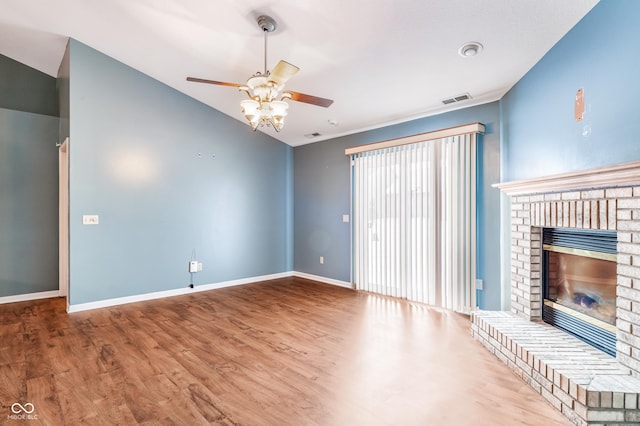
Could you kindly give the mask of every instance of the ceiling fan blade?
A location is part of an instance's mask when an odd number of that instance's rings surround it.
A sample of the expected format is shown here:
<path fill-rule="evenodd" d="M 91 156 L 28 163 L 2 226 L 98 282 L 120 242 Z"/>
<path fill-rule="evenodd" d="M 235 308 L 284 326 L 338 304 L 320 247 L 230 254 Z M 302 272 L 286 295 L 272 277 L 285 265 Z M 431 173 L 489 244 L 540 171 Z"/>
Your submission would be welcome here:
<path fill-rule="evenodd" d="M 217 81 L 204 79 L 192 77 L 187 77 L 187 81 L 194 82 L 211 84 L 218 85 L 234 87 L 241 87 L 245 85 L 241 84 L 226 82 Z"/>
<path fill-rule="evenodd" d="M 330 99 L 323 98 L 305 94 L 299 92 L 287 91 L 283 93 L 291 94 L 290 99 L 296 101 L 310 104 L 322 107 L 329 107 L 334 101 Z"/>
<path fill-rule="evenodd" d="M 281 60 L 275 67 L 269 76 L 269 80 L 279 85 L 283 84 L 287 81 L 300 70 L 300 68 L 285 61 Z"/>

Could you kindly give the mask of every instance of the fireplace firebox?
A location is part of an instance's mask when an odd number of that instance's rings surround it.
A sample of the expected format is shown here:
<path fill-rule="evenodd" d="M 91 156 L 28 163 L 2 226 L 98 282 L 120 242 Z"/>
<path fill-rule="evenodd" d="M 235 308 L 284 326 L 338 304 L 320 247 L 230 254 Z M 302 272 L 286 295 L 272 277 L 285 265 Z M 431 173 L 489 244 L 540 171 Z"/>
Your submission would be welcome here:
<path fill-rule="evenodd" d="M 542 317 L 544 321 L 568 332 L 610 355 L 616 356 L 616 296 L 617 274 L 617 233 L 609 231 L 566 229 L 561 228 L 543 228 L 543 247 L 542 270 L 543 296 Z"/>

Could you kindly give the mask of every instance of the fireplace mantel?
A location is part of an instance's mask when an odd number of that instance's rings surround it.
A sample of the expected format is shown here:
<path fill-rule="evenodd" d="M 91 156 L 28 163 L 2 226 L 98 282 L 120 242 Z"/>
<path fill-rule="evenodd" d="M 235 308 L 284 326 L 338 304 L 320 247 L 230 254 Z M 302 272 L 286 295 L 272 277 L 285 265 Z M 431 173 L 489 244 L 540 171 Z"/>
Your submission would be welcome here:
<path fill-rule="evenodd" d="M 552 175 L 536 178 L 500 183 L 492 185 L 509 195 L 515 195 L 549 193 L 576 190 L 586 190 L 600 188 L 607 188 L 633 186 L 640 186 L 640 161 L 635 161 L 615 165 L 595 168 L 573 172 Z"/>

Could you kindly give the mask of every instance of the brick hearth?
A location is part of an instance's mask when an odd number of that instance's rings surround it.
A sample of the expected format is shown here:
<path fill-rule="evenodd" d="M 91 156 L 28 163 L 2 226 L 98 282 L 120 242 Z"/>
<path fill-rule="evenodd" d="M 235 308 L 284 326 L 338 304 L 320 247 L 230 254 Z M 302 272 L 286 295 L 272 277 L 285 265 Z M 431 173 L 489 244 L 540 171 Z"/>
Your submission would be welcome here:
<path fill-rule="evenodd" d="M 577 425 L 640 424 L 639 398 L 640 388 L 640 161 L 620 165 L 523 181 L 495 185 L 511 196 L 511 312 L 477 312 L 472 315 L 472 334 L 528 383 Z M 616 231 L 618 239 L 616 302 L 616 359 L 596 350 L 567 334 L 541 322 L 542 306 L 541 257 L 542 257 L 542 228 L 572 228 Z"/>
<path fill-rule="evenodd" d="M 529 321 L 511 312 L 487 312 L 480 311 L 472 313 L 472 333 L 475 338 L 557 409 L 577 425 L 640 425 L 640 409 L 639 405 L 640 379 L 631 376 L 628 369 L 613 358 L 564 332 L 545 323 Z"/>

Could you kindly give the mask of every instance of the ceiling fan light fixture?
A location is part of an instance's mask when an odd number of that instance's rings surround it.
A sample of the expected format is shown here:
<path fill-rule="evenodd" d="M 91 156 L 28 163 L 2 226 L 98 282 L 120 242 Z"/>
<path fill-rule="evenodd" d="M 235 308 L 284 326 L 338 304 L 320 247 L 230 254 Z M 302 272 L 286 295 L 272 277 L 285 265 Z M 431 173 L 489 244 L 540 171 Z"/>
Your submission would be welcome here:
<path fill-rule="evenodd" d="M 259 127 L 267 125 L 272 127 L 278 132 L 284 127 L 284 121 L 289 105 L 282 100 L 276 100 L 283 85 L 277 85 L 264 76 L 260 75 L 255 75 L 247 81 L 248 90 L 246 90 L 251 99 L 241 101 L 242 112 L 245 116 L 254 131 Z M 284 93 L 282 99 L 288 98 Z"/>
<path fill-rule="evenodd" d="M 263 14 L 258 19 L 258 25 L 264 34 L 264 70 L 256 73 L 248 79 L 246 85 L 191 77 L 187 77 L 187 81 L 234 87 L 247 94 L 249 98 L 241 101 L 241 111 L 254 131 L 260 126 L 271 126 L 278 132 L 283 128 L 289 105 L 284 100 L 288 99 L 327 108 L 332 104 L 333 100 L 318 97 L 297 92 L 283 92 L 285 83 L 301 69 L 281 59 L 271 72 L 267 68 L 267 48 L 268 34 L 272 32 L 278 27 L 274 19 Z"/>

